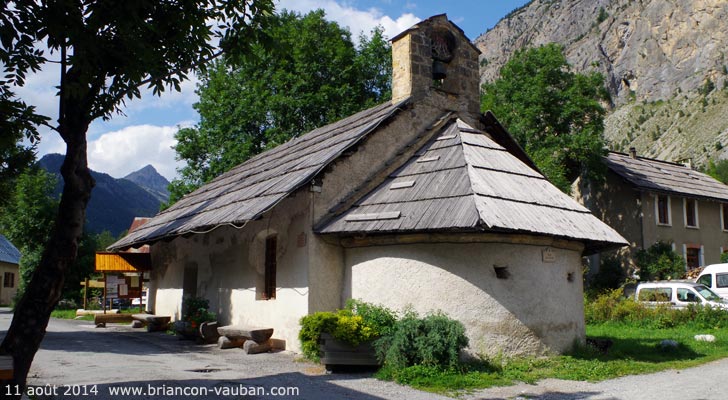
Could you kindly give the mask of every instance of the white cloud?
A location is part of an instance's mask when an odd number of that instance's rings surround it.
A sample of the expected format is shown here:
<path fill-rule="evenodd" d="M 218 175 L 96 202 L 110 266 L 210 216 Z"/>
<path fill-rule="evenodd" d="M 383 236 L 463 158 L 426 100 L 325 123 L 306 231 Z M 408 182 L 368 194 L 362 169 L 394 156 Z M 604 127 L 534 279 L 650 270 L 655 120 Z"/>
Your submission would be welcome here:
<path fill-rule="evenodd" d="M 183 165 L 175 160 L 175 152 L 171 147 L 177 143 L 174 135 L 179 128 L 174 126 L 134 125 L 115 131 L 103 134 L 97 139 L 90 142 L 88 147 L 89 167 L 96 171 L 106 173 L 114 177 L 119 178 L 150 164 L 161 174 L 170 180 L 176 176 L 176 168 Z M 180 126 L 189 126 L 190 122 L 183 122 Z"/>
<path fill-rule="evenodd" d="M 343 26 L 348 27 L 352 34 L 352 38 L 356 40 L 361 32 L 368 34 L 372 29 L 380 25 L 384 28 L 384 34 L 388 39 L 409 28 L 421 20 L 421 19 L 410 13 L 403 14 L 394 19 L 376 8 L 372 8 L 365 10 L 358 9 L 333 0 L 279 0 L 278 5 L 279 10 L 286 9 L 299 12 L 304 13 L 317 9 L 323 9 L 326 13 L 327 19 L 334 21 Z"/>

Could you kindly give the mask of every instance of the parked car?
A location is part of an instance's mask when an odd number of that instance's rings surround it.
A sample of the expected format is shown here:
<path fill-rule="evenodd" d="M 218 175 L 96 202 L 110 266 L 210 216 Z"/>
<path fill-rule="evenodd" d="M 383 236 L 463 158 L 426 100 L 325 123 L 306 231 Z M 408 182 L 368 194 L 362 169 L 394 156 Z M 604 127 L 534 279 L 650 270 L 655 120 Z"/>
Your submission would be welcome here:
<path fill-rule="evenodd" d="M 147 297 L 146 290 L 142 292 L 142 296 L 141 301 L 145 307 L 148 303 L 147 302 Z M 132 306 L 135 307 L 139 307 L 140 305 L 140 298 L 136 297 L 132 299 Z"/>
<path fill-rule="evenodd" d="M 728 300 L 728 263 L 724 263 L 720 264 L 713 264 L 705 267 L 696 280 L 696 282 L 704 285 L 720 296 L 725 300 Z"/>
<path fill-rule="evenodd" d="M 722 298 L 704 285 L 698 283 L 686 281 L 658 281 L 654 282 L 643 282 L 638 285 L 635 294 L 635 299 L 651 306 L 663 305 L 667 305 L 673 308 L 685 308 L 692 304 L 696 304 L 720 308 L 728 310 L 728 303 L 724 302 Z"/>

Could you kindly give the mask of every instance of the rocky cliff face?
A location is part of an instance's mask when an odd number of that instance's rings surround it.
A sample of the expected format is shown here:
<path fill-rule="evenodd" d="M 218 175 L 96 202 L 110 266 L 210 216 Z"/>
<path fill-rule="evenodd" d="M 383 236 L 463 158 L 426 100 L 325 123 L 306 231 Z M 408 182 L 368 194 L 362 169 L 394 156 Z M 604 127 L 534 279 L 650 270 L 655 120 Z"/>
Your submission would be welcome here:
<path fill-rule="evenodd" d="M 567 58 L 576 71 L 599 70 L 607 79 L 607 84 L 617 104 L 624 104 L 632 99 L 649 101 L 673 97 L 678 91 L 689 92 L 701 87 L 709 79 L 720 88 L 726 79 L 728 42 L 728 3 L 724 0 L 535 0 L 502 20 L 493 29 L 476 39 L 475 44 L 481 51 L 482 81 L 490 81 L 497 77 L 498 70 L 516 50 L 556 41 L 564 45 Z"/>
<path fill-rule="evenodd" d="M 724 147 L 728 147 L 728 124 L 715 124 L 714 117 L 725 109 L 725 103 L 719 95 L 728 84 L 728 3 L 724 0 L 535 0 L 503 19 L 492 29 L 476 39 L 475 44 L 481 51 L 481 81 L 486 82 L 496 79 L 500 68 L 516 50 L 552 42 L 563 43 L 568 61 L 576 71 L 597 70 L 605 76 L 607 86 L 613 97 L 614 108 L 606 121 L 606 136 L 615 150 L 636 146 L 641 154 L 671 160 L 690 158 L 702 165 L 709 159 L 728 157 Z M 644 112 L 645 108 L 654 108 L 657 102 L 657 118 Z M 704 101 L 706 88 L 714 89 Z M 646 114 L 654 121 L 651 125 L 645 121 Z M 680 114 L 680 103 L 688 107 Z M 663 107 L 663 101 L 671 103 Z"/>

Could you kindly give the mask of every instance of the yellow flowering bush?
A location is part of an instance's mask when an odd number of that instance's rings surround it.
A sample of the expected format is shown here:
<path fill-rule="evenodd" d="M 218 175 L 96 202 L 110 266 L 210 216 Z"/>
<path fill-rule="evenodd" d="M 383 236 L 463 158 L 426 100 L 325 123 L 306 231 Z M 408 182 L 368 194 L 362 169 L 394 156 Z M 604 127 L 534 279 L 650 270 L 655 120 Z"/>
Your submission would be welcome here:
<path fill-rule="evenodd" d="M 299 335 L 304 355 L 308 358 L 314 360 L 319 360 L 319 351 L 318 344 L 321 333 L 329 333 L 336 339 L 354 346 L 376 339 L 383 335 L 393 327 L 396 320 L 395 314 L 387 308 L 354 300 L 349 300 L 345 308 L 334 312 L 318 312 L 304 317 L 300 319 L 301 328 Z"/>

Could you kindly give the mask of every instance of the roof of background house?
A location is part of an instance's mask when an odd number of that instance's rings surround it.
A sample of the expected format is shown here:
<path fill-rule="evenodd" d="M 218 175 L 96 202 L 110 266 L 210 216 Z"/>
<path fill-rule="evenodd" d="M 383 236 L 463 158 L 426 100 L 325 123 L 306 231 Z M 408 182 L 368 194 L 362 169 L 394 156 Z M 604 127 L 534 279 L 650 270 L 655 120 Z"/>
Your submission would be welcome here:
<path fill-rule="evenodd" d="M 150 220 L 151 220 L 151 217 L 135 217 L 131 225 L 128 230 L 128 232 L 132 232 L 136 230 L 140 227 L 145 224 Z"/>
<path fill-rule="evenodd" d="M 441 131 L 380 185 L 354 204 L 351 208 L 317 229 L 321 233 L 390 233 L 444 231 L 489 231 L 546 235 L 585 242 L 588 248 L 593 251 L 627 243 L 618 233 L 592 215 L 589 211 L 553 185 L 529 163 L 520 159 L 518 153 L 498 143 L 512 143 L 500 139 L 506 132 L 496 135 L 477 130 L 454 117 Z"/>
<path fill-rule="evenodd" d="M 728 186 L 707 175 L 680 164 L 642 157 L 638 156 L 634 158 L 627 154 L 615 152 L 610 152 L 606 158 L 608 168 L 636 187 L 637 189 L 691 197 L 722 201 L 728 201 Z"/>
<path fill-rule="evenodd" d="M 410 100 L 406 100 L 395 104 L 388 102 L 353 115 L 315 130 L 260 154 L 239 165 L 184 197 L 168 209 L 161 212 L 114 244 L 109 248 L 119 249 L 151 242 L 168 237 L 207 230 L 213 227 L 228 224 L 241 224 L 259 217 L 297 189 L 308 182 L 321 170 L 393 115 Z"/>
<path fill-rule="evenodd" d="M 0 262 L 3 262 L 13 264 L 19 264 L 21 255 L 20 251 L 7 239 L 4 235 L 0 234 Z"/>

